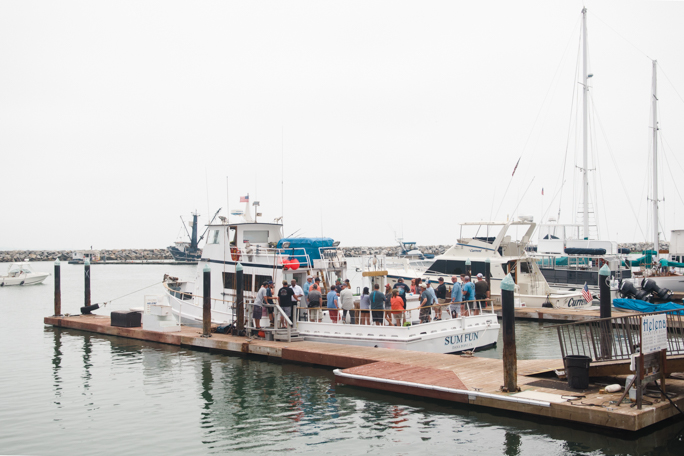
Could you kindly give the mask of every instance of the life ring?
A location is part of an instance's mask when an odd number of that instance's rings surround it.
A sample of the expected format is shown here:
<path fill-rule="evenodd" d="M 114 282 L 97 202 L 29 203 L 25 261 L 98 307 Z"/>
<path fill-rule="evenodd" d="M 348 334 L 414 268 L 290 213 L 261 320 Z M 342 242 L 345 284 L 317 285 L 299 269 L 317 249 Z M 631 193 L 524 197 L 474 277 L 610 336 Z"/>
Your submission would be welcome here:
<path fill-rule="evenodd" d="M 239 261 L 241 257 L 239 249 L 236 247 L 232 247 L 230 248 L 231 256 L 233 261 Z"/>
<path fill-rule="evenodd" d="M 599 268 L 603 267 L 607 262 L 603 258 L 599 258 Z"/>

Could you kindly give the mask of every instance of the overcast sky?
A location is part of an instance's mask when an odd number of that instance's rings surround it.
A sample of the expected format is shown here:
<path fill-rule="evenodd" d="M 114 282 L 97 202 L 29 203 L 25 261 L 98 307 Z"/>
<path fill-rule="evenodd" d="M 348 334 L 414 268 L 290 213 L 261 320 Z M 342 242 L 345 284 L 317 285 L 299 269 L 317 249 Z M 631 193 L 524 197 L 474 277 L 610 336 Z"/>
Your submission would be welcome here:
<path fill-rule="evenodd" d="M 454 244 L 459 223 L 528 214 L 538 219 L 560 212 L 562 221 L 571 222 L 579 198 L 572 174 L 582 155 L 572 100 L 579 87 L 576 75 L 582 1 L 241 1 L 4 1 L 0 2 L 0 161 L 2 181 L 0 249 L 161 248 L 173 243 L 191 212 L 198 209 L 203 224 L 220 207 L 238 209 L 241 194 L 260 201 L 264 222 L 284 215 L 285 233 L 333 237 L 344 245 L 391 245 L 396 235 L 423 244 Z M 661 229 L 669 239 L 670 229 L 684 229 L 684 153 L 684 2 L 667 1 L 623 1 L 587 1 L 592 108 L 592 183 L 596 182 L 601 237 L 640 242 L 648 236 L 647 199 L 650 128 L 651 58 L 659 62 L 660 131 L 665 143 L 661 151 Z"/>

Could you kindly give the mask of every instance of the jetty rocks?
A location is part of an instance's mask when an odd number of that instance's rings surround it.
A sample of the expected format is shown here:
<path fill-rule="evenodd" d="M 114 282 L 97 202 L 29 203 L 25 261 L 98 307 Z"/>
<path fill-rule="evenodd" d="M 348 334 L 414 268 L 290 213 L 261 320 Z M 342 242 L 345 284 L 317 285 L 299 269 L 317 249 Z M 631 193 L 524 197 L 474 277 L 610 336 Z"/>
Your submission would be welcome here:
<path fill-rule="evenodd" d="M 157 260 L 172 260 L 173 258 L 167 249 L 117 249 L 115 250 L 99 250 L 100 258 L 103 261 L 134 261 Z M 78 250 L 62 250 L 58 251 L 46 250 L 18 250 L 14 251 L 0 251 L 0 262 L 12 262 L 23 261 L 27 259 L 30 261 L 52 261 L 56 260 L 65 261 L 71 260 L 73 253 Z"/>
<path fill-rule="evenodd" d="M 401 252 L 401 248 L 398 246 L 376 247 L 359 246 L 357 247 L 340 247 L 346 257 L 355 257 L 373 255 L 398 256 Z M 428 254 L 439 255 L 445 252 L 445 251 L 452 246 L 442 245 L 435 245 L 431 246 L 420 246 L 420 249 L 423 254 Z"/>

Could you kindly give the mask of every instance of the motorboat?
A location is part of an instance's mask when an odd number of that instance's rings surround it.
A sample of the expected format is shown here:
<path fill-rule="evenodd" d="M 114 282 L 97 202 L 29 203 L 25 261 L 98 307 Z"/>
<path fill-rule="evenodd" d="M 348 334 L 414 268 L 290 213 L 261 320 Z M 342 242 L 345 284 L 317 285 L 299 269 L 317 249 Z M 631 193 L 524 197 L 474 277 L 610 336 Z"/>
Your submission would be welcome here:
<path fill-rule="evenodd" d="M 35 272 L 28 261 L 24 261 L 22 262 L 17 262 L 11 263 L 8 269 L 7 275 L 0 276 L 0 287 L 4 286 L 19 285 L 30 285 L 42 283 L 51 273 Z"/>
<path fill-rule="evenodd" d="M 578 308 L 590 306 L 580 291 L 566 291 L 552 288 L 542 274 L 536 260 L 525 251 L 536 226 L 531 217 L 523 216 L 515 220 L 496 222 L 469 222 L 461 224 L 461 234 L 456 243 L 443 254 L 435 257 L 431 264 L 423 268 L 415 268 L 407 260 L 402 267 L 388 269 L 389 276 L 393 283 L 400 278 L 407 280 L 421 278 L 436 282 L 441 276 L 448 287 L 453 286 L 452 276 L 468 275 L 473 276 L 480 273 L 489 278 L 490 291 L 491 297 L 495 304 L 500 303 L 501 296 L 500 283 L 509 272 L 515 283 L 515 294 L 518 305 L 529 307 Z M 469 236 L 463 232 L 471 232 Z"/>
<path fill-rule="evenodd" d="M 321 278 L 323 298 L 337 279 L 345 280 L 347 272 L 347 261 L 337 242 L 330 238 L 284 237 L 281 218 L 270 223 L 258 221 L 258 212 L 253 219 L 247 206 L 239 222 L 234 223 L 225 218 L 220 224 L 209 225 L 206 243 L 203 247 L 194 281 L 183 281 L 167 276 L 164 282 L 166 293 L 164 297 L 175 316 L 185 323 L 198 323 L 202 321 L 203 309 L 203 274 L 206 267 L 210 270 L 211 284 L 211 319 L 213 324 L 225 326 L 237 323 L 238 272 L 241 267 L 244 314 L 250 317 L 254 300 L 263 282 L 273 281 L 276 285 L 275 295 L 283 280 L 304 284 L 309 275 Z M 409 309 L 406 313 L 407 326 L 387 326 L 352 324 L 352 318 L 347 321 L 333 321 L 324 304 L 320 321 L 300 319 L 298 313 L 306 313 L 305 306 L 298 305 L 288 330 L 305 340 L 373 347 L 383 347 L 441 353 L 451 353 L 483 348 L 497 343 L 499 325 L 493 312 L 453 319 L 419 323 L 416 298 L 416 309 Z M 269 331 L 268 316 L 264 311 L 259 325 Z M 246 328 L 256 330 L 250 318 L 246 318 Z M 376 274 L 373 280 L 381 280 L 381 276 Z M 282 312 L 276 304 L 274 312 Z M 279 318 L 274 318 L 276 330 Z"/>

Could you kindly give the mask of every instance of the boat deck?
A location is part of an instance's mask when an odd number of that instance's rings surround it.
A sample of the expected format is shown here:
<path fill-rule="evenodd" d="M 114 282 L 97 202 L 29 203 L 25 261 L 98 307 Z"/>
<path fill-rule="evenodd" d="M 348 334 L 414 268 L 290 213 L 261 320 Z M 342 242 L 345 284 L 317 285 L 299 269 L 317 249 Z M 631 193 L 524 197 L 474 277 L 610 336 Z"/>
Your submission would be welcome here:
<path fill-rule="evenodd" d="M 600 318 L 600 311 L 598 307 L 593 307 L 585 309 L 562 308 L 564 309 L 556 308 L 520 307 L 515 307 L 515 319 L 535 320 L 557 322 L 572 322 L 590 320 Z M 626 316 L 638 314 L 636 312 L 630 312 L 619 310 L 612 308 L 612 316 Z M 502 317 L 501 306 L 494 306 L 494 311 L 498 317 Z"/>
<path fill-rule="evenodd" d="M 304 341 L 289 343 L 216 334 L 209 338 L 201 337 L 201 329 L 185 326 L 177 333 L 159 333 L 136 328 L 112 327 L 108 316 L 89 315 L 65 317 L 45 317 L 44 324 L 113 336 L 123 337 L 227 353 L 239 353 L 266 356 L 283 360 L 336 368 L 336 381 L 343 384 L 456 402 L 622 430 L 637 431 L 671 417 L 679 412 L 667 402 L 649 398 L 653 403 L 639 410 L 626 404 L 618 407 L 613 402 L 618 400 L 621 393 L 609 394 L 599 392 L 601 385 L 592 383 L 586 391 L 571 390 L 567 384 L 549 373 L 564 366 L 559 359 L 518 360 L 518 384 L 522 391 L 518 393 L 502 393 L 503 362 L 496 359 L 419 352 Z M 668 378 L 667 391 L 676 394 L 672 399 L 679 407 L 684 409 L 684 378 Z M 606 377 L 598 379 L 602 384 L 617 383 L 624 385 L 624 377 Z"/>

